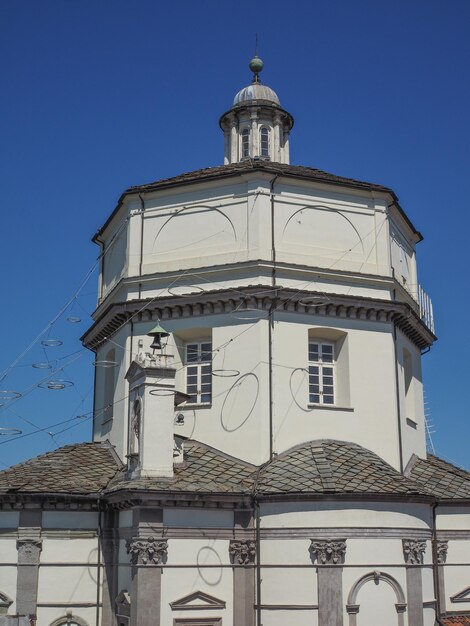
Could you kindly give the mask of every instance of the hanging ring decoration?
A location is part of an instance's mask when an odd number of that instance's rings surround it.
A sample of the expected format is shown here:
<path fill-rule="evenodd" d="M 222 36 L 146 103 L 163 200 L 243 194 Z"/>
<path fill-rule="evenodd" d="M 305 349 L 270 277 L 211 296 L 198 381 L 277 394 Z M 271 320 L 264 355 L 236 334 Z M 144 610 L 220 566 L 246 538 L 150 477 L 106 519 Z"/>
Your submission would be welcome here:
<path fill-rule="evenodd" d="M 0 427 L 0 436 L 11 436 L 20 435 L 22 434 L 22 430 L 15 428 Z"/>
<path fill-rule="evenodd" d="M 158 388 L 153 390 L 152 389 L 149 393 L 150 395 L 159 396 L 163 396 L 163 397 L 175 395 L 178 391 L 176 389 L 168 388 Z"/>
<path fill-rule="evenodd" d="M 69 316 L 65 319 L 70 323 L 78 323 L 82 321 L 80 316 Z"/>
<path fill-rule="evenodd" d="M 303 306 L 310 307 L 318 307 L 327 305 L 331 302 L 330 298 L 324 294 L 308 296 L 299 299 L 298 303 Z"/>
<path fill-rule="evenodd" d="M 236 377 L 240 375 L 240 371 L 235 369 L 214 369 L 213 368 L 212 373 L 213 376 L 225 378 L 226 377 Z"/>
<path fill-rule="evenodd" d="M 18 399 L 22 396 L 22 393 L 17 391 L 11 390 L 0 390 L 0 406 L 7 402 Z"/>
<path fill-rule="evenodd" d="M 92 362 L 93 366 L 98 367 L 109 368 L 116 367 L 120 364 L 118 362 L 110 360 L 96 360 Z"/>
<path fill-rule="evenodd" d="M 246 321 L 256 321 L 261 319 L 266 312 L 264 310 L 255 308 L 245 308 L 243 309 L 236 309 L 229 313 L 229 316 L 239 320 Z M 235 315 L 238 314 L 242 314 L 247 312 L 247 315 Z"/>
<path fill-rule="evenodd" d="M 46 339 L 41 341 L 41 344 L 46 347 L 57 347 L 62 345 L 63 343 L 63 341 L 58 339 Z"/>
<path fill-rule="evenodd" d="M 44 389 L 55 390 L 61 390 L 65 388 L 73 386 L 74 382 L 60 379 L 55 379 L 40 384 L 37 386 Z"/>
<path fill-rule="evenodd" d="M 202 287 L 195 285 L 180 285 L 176 284 L 167 288 L 168 293 L 173 296 L 177 296 L 192 295 L 196 293 L 199 294 L 204 292 L 204 289 Z M 184 289 L 185 291 L 181 293 L 177 291 L 179 289 Z M 188 291 L 187 289 L 190 289 L 194 291 Z"/>
<path fill-rule="evenodd" d="M 52 369 L 53 365 L 49 362 L 38 362 L 32 364 L 32 367 L 36 369 Z"/>

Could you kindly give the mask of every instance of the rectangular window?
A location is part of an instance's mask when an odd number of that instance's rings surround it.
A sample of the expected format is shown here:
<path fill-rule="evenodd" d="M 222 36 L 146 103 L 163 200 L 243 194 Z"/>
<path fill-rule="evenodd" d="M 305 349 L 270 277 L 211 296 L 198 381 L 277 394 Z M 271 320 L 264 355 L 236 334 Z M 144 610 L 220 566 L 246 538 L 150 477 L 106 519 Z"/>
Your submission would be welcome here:
<path fill-rule="evenodd" d="M 308 346 L 309 372 L 309 404 L 322 404 L 333 405 L 335 402 L 334 387 L 334 371 L 335 363 L 334 344 L 314 341 L 310 341 Z"/>
<path fill-rule="evenodd" d="M 190 397 L 187 403 L 202 404 L 207 404 L 211 402 L 212 398 L 212 342 L 195 342 L 186 344 L 186 392 Z"/>

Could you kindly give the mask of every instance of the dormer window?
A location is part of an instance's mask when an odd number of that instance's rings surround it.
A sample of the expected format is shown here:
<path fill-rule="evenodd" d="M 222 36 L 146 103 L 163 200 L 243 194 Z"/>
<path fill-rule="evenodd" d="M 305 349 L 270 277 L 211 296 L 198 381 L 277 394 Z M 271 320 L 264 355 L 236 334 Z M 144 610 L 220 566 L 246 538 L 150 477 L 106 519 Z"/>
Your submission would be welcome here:
<path fill-rule="evenodd" d="M 246 158 L 249 157 L 249 149 L 250 131 L 247 127 L 242 131 L 241 136 L 241 154 L 242 158 Z"/>
<path fill-rule="evenodd" d="M 263 127 L 260 131 L 260 156 L 265 157 L 269 157 L 269 131 L 267 128 Z"/>

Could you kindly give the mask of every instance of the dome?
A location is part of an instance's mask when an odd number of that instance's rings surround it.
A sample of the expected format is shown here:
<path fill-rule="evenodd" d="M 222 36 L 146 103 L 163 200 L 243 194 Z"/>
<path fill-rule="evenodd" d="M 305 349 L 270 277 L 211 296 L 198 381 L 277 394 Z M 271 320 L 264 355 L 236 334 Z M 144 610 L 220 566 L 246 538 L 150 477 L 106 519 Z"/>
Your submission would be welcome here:
<path fill-rule="evenodd" d="M 268 86 L 258 83 L 253 83 L 245 87 L 236 94 L 233 102 L 233 106 L 239 104 L 253 100 L 261 100 L 270 101 L 278 105 L 280 105 L 279 99 L 276 93 Z"/>

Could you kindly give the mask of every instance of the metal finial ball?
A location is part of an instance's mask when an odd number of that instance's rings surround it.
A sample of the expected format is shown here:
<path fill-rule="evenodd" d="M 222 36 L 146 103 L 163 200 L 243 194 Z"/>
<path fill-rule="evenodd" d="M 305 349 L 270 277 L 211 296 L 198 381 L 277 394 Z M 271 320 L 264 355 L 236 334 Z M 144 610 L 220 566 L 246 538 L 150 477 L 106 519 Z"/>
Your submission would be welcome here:
<path fill-rule="evenodd" d="M 251 60 L 249 64 L 249 67 L 252 72 L 257 73 L 261 72 L 263 68 L 263 61 L 256 54 Z"/>

